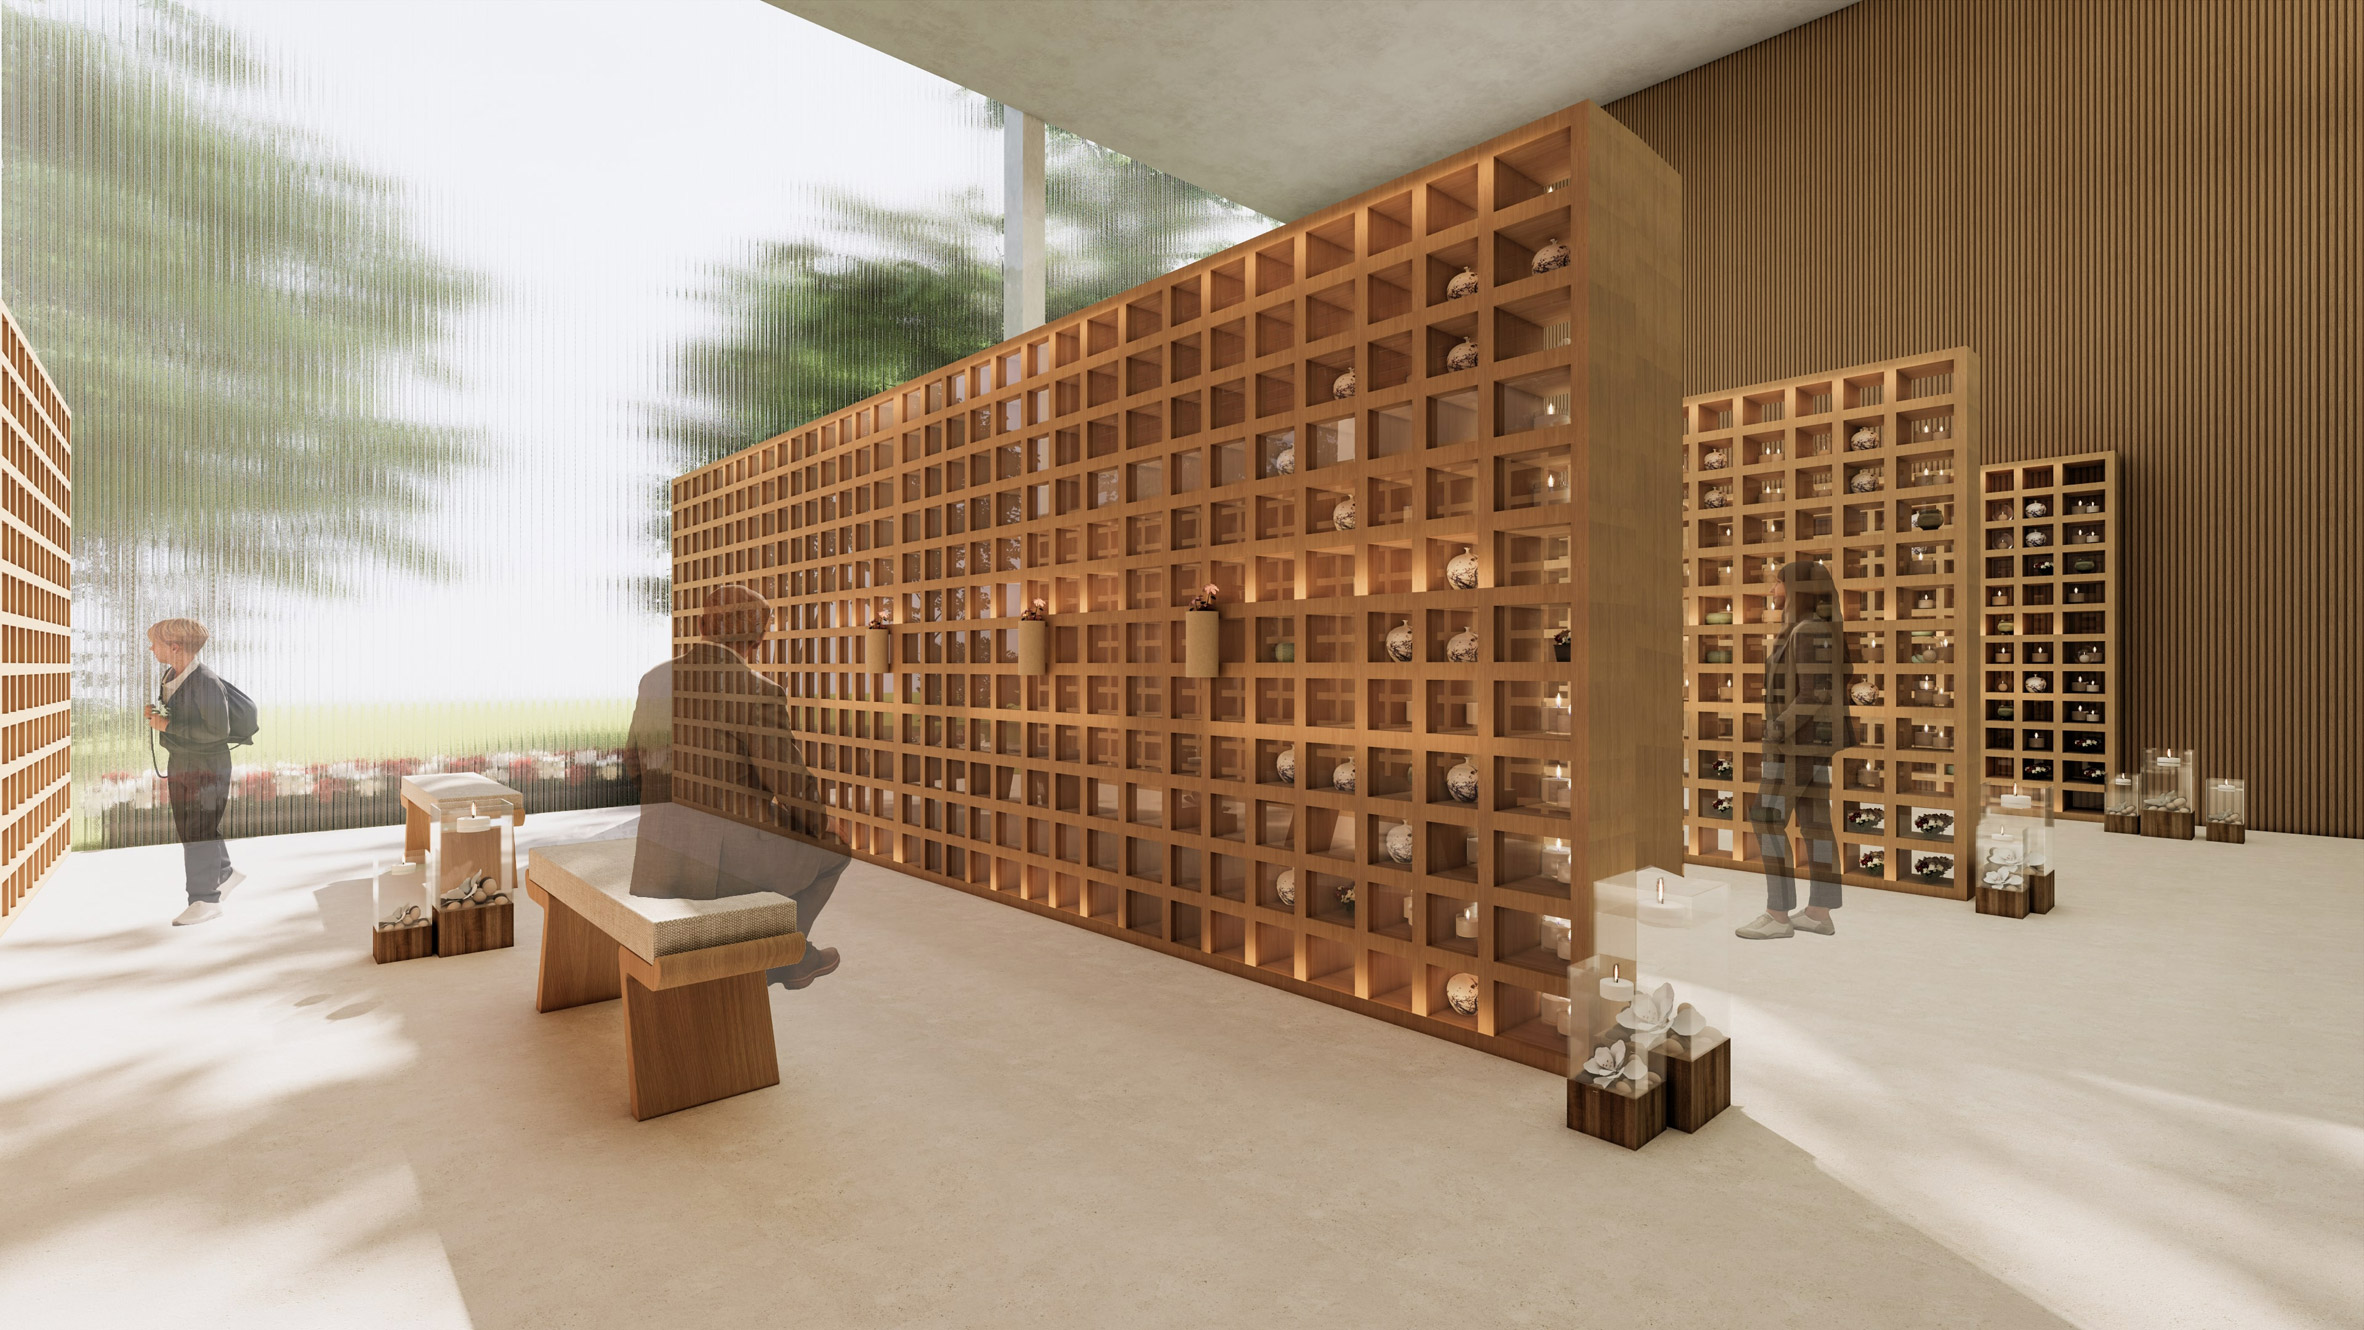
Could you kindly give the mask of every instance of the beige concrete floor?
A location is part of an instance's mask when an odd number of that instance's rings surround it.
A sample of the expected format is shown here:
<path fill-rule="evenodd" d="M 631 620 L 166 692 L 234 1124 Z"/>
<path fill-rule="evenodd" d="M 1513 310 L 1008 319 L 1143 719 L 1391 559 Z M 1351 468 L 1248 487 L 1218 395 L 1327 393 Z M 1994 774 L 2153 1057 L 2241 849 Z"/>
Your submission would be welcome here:
<path fill-rule="evenodd" d="M 518 949 L 378 968 L 366 956 L 368 862 L 398 845 L 394 829 L 235 843 L 249 881 L 221 923 L 176 931 L 176 850 L 76 855 L 0 945 L 0 1321 L 13 1328 L 132 1325 L 287 1327 L 1516 1325 L 1678 1327 L 2330 1326 L 2364 1324 L 2364 884 L 2354 843 L 2259 835 L 2250 846 L 2165 845 L 2069 827 L 2064 837 L 2060 911 L 2025 923 L 1978 918 L 1964 905 L 1852 891 L 1837 939 L 1802 937 L 1736 951 L 1736 1107 L 1703 1132 L 1627 1153 L 1564 1130 L 1557 1078 L 886 872 L 856 865 L 818 933 L 846 953 L 844 970 L 798 995 L 774 991 L 784 1085 L 640 1125 L 625 1114 L 615 1005 L 537 1017 L 529 997 L 539 910 L 520 910 Z M 608 813 L 535 817 L 530 840 L 575 840 L 616 820 Z"/>

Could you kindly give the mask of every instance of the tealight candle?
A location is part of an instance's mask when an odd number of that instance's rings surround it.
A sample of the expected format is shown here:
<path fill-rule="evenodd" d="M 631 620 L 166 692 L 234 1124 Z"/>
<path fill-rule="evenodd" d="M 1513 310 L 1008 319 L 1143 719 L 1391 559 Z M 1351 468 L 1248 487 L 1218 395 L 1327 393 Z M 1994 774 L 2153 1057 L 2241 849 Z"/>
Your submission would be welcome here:
<path fill-rule="evenodd" d="M 1570 806 L 1572 798 L 1572 783 L 1566 773 L 1567 769 L 1563 762 L 1553 765 L 1551 773 L 1541 779 L 1541 797 L 1543 805 L 1549 808 L 1564 809 Z"/>
<path fill-rule="evenodd" d="M 1608 1001 L 1623 1003 L 1631 1002 L 1635 994 L 1635 986 L 1632 981 L 1624 979 L 1621 974 L 1621 967 L 1616 967 L 1611 977 L 1600 980 L 1598 984 L 1598 991 L 1601 998 Z"/>

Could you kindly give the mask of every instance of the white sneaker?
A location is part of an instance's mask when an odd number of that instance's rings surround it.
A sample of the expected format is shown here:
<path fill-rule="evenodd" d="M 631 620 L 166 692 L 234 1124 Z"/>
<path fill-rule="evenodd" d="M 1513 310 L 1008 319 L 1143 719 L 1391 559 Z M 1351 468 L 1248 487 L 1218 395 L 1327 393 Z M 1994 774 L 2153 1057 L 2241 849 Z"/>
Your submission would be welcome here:
<path fill-rule="evenodd" d="M 1801 913 L 1791 917 L 1791 925 L 1798 931 L 1814 933 L 1826 936 L 1835 936 L 1835 919 L 1826 919 L 1818 921 L 1809 915 Z"/>
<path fill-rule="evenodd" d="M 183 912 L 172 921 L 174 926 L 184 926 L 208 922 L 221 917 L 224 912 L 219 902 L 203 901 L 190 902 Z"/>
<path fill-rule="evenodd" d="M 1736 936 L 1742 939 L 1759 940 L 1786 938 L 1793 936 L 1795 930 L 1792 922 L 1776 918 L 1769 912 L 1760 915 L 1757 919 L 1737 929 Z"/>
<path fill-rule="evenodd" d="M 229 876 L 218 886 L 216 899 L 225 900 L 235 887 L 243 883 L 246 879 L 246 875 L 241 870 L 233 870 Z"/>

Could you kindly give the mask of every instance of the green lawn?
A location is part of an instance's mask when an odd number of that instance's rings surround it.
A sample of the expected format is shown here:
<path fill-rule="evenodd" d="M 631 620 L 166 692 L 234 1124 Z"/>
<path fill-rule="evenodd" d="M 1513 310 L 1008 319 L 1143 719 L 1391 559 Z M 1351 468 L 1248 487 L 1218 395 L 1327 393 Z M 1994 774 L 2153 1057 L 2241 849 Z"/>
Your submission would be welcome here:
<path fill-rule="evenodd" d="M 618 745 L 628 725 L 633 704 L 628 698 L 541 702 L 523 701 L 262 707 L 256 744 L 234 752 L 237 763 L 314 763 L 440 754 L 454 756 L 531 749 L 567 750 Z M 93 777 L 113 771 L 138 771 L 151 761 L 143 724 L 120 714 L 76 708 L 75 767 L 79 776 Z"/>
<path fill-rule="evenodd" d="M 313 764 L 401 757 L 472 756 L 506 751 L 604 749 L 620 745 L 629 723 L 633 704 L 624 698 L 591 700 L 417 703 L 376 706 L 332 705 L 261 708 L 256 745 L 233 750 L 237 764 Z M 149 771 L 151 756 L 145 724 L 121 712 L 80 705 L 75 713 L 74 768 L 78 795 L 109 773 Z M 98 824 L 94 802 L 77 797 L 74 839 L 79 848 L 96 844 Z"/>

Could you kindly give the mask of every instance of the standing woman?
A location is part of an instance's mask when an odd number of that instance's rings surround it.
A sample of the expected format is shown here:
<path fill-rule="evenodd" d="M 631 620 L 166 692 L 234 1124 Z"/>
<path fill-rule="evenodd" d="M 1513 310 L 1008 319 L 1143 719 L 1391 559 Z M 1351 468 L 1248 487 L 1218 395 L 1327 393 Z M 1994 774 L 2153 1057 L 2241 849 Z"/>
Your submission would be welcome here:
<path fill-rule="evenodd" d="M 147 632 L 152 656 L 167 668 L 157 702 L 147 707 L 147 720 L 168 752 L 166 783 L 176 836 L 183 846 L 188 907 L 172 922 L 177 926 L 205 923 L 222 915 L 221 897 L 244 876 L 233 871 L 220 831 L 232 766 L 230 752 L 231 720 L 227 685 L 208 667 L 194 662 L 210 635 L 195 619 L 177 618 L 156 622 Z"/>
<path fill-rule="evenodd" d="M 1835 586 L 1824 564 L 1801 560 L 1782 566 L 1773 586 L 1772 607 L 1782 612 L 1783 628 L 1767 660 L 1764 707 L 1763 759 L 1756 799 L 1751 811 L 1768 880 L 1766 913 L 1735 931 L 1745 940 L 1788 938 L 1797 930 L 1835 935 L 1830 911 L 1841 904 L 1839 862 L 1831 786 L 1841 750 L 1846 746 L 1845 663 Z M 1793 819 L 1805 844 L 1811 891 L 1808 907 L 1799 914 L 1788 830 Z"/>

